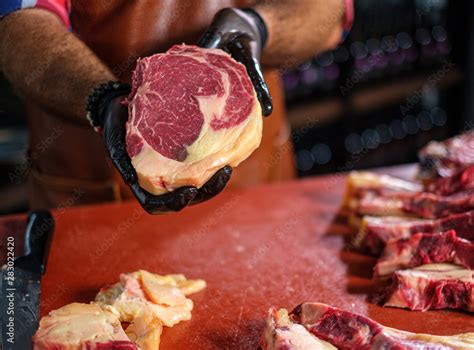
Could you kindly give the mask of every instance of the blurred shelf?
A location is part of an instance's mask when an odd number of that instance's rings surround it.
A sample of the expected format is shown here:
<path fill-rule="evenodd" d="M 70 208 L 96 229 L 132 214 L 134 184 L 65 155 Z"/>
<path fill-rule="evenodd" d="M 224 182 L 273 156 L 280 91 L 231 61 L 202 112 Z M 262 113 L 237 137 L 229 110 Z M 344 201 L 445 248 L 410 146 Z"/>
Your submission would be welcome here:
<path fill-rule="evenodd" d="M 288 108 L 288 119 L 293 130 L 296 131 L 302 128 L 315 126 L 327 122 L 333 122 L 342 117 L 347 113 L 363 114 L 386 106 L 404 103 L 411 96 L 415 96 L 421 93 L 429 81 L 430 83 L 429 88 L 439 88 L 443 89 L 451 87 L 459 83 L 463 80 L 463 74 L 461 70 L 457 68 L 453 68 L 441 77 L 436 78 L 437 70 L 429 73 L 419 74 L 392 82 L 380 83 L 367 87 L 359 88 L 345 98 L 340 96 L 328 97 L 316 101 L 312 101 Z"/>
<path fill-rule="evenodd" d="M 463 80 L 463 73 L 458 69 L 454 68 L 438 79 L 436 79 L 437 70 L 429 74 L 425 74 L 403 79 L 393 83 L 382 84 L 372 87 L 365 88 L 355 92 L 350 98 L 350 105 L 353 111 L 357 113 L 363 113 L 391 104 L 395 104 L 403 102 L 411 96 L 415 96 L 421 93 L 428 81 L 431 81 L 429 88 L 446 88 L 451 87 Z"/>

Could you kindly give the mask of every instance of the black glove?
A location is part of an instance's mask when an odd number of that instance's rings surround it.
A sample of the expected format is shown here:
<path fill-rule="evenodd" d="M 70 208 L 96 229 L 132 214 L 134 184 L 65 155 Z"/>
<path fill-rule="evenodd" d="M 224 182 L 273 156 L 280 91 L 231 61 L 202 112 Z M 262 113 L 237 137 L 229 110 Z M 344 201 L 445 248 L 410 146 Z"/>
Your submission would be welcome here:
<path fill-rule="evenodd" d="M 198 42 L 198 46 L 206 48 L 220 48 L 227 52 L 236 60 L 244 65 L 255 89 L 264 116 L 269 116 L 272 112 L 272 100 L 263 76 L 260 66 L 260 59 L 262 50 L 266 42 L 267 36 L 267 29 L 263 20 L 257 12 L 251 9 L 245 9 L 241 10 L 233 8 L 226 8 L 219 11 L 215 16 L 210 26 Z"/>
<path fill-rule="evenodd" d="M 88 102 L 88 116 L 93 126 L 102 129 L 105 146 L 114 165 L 118 170 L 140 204 L 149 214 L 158 214 L 173 211 L 178 211 L 190 204 L 195 204 L 208 200 L 221 192 L 230 178 L 232 171 L 232 167 L 225 167 L 221 169 L 207 182 L 200 189 L 190 186 L 182 187 L 162 195 L 154 195 L 146 191 L 139 186 L 136 172 L 126 149 L 126 123 L 128 119 L 128 108 L 121 102 L 129 94 L 123 83 L 121 88 L 116 87 L 120 84 L 111 82 L 95 89 Z M 115 86 L 116 88 L 104 93 L 103 90 L 111 86 Z"/>

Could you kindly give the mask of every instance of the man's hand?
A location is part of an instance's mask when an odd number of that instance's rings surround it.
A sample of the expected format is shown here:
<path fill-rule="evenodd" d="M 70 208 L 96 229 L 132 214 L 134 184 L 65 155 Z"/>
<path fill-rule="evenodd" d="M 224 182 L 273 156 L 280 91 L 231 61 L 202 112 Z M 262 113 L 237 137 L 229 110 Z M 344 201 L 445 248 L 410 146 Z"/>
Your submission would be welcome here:
<path fill-rule="evenodd" d="M 198 43 L 199 47 L 210 48 L 219 48 L 229 53 L 236 60 L 245 65 L 246 69 L 255 89 L 264 116 L 270 115 L 272 111 L 272 100 L 263 76 L 260 66 L 260 61 L 261 53 L 266 41 L 267 34 L 265 24 L 259 15 L 254 10 L 242 10 L 231 8 L 226 8 L 217 13 L 208 29 L 201 38 Z"/>
<path fill-rule="evenodd" d="M 225 167 L 220 170 L 203 186 L 199 189 L 191 186 L 179 188 L 169 193 L 161 195 L 153 195 L 141 188 L 138 183 L 138 177 L 127 152 L 125 139 L 126 135 L 126 123 L 128 119 L 128 109 L 122 102 L 126 96 L 113 97 L 109 102 L 105 96 L 104 98 L 106 102 L 100 113 L 100 118 L 102 121 L 104 142 L 109 155 L 113 163 L 120 173 L 125 181 L 131 189 L 135 197 L 146 211 L 151 214 L 158 214 L 173 211 L 178 211 L 190 204 L 195 204 L 208 200 L 221 192 L 230 178 L 232 171 L 231 167 Z"/>

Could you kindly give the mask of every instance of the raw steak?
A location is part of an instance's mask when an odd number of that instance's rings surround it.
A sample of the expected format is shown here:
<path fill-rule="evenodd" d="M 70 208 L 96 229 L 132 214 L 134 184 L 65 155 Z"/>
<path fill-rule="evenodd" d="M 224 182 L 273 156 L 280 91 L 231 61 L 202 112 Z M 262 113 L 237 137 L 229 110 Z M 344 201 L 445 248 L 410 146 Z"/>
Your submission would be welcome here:
<path fill-rule="evenodd" d="M 374 270 L 375 277 L 382 277 L 389 276 L 397 270 L 415 267 L 426 264 L 435 263 L 452 263 L 463 266 L 470 269 L 474 269 L 474 243 L 465 239 L 457 238 L 455 230 L 451 230 L 440 233 L 418 233 L 408 238 L 393 240 L 388 242 L 380 259 L 378 260 Z"/>
<path fill-rule="evenodd" d="M 385 327 L 369 318 L 320 303 L 303 303 L 295 308 L 290 315 L 290 319 L 294 322 L 302 325 L 318 338 L 325 341 L 342 350 L 378 350 L 382 349 L 415 350 L 467 349 L 474 347 L 474 333 L 468 333 L 451 336 L 437 336 L 426 334 L 417 334 Z M 302 348 L 291 348 L 292 349 L 313 349 L 312 347 Z"/>
<path fill-rule="evenodd" d="M 407 308 L 413 310 L 425 311 L 431 309 L 443 309 L 447 308 L 456 309 L 461 309 L 474 312 L 474 271 L 454 264 L 427 264 L 411 269 L 398 271 L 393 274 L 393 284 L 389 289 L 385 298 L 384 306 Z"/>
<path fill-rule="evenodd" d="M 458 136 L 449 139 L 442 142 L 432 141 L 419 152 L 419 156 L 421 168 L 421 177 L 428 180 L 433 179 L 439 176 L 442 177 L 451 176 L 470 165 L 474 165 L 474 130 L 470 130 Z"/>
<path fill-rule="evenodd" d="M 427 185 L 426 188 L 427 191 L 443 195 L 448 195 L 459 192 L 467 190 L 474 190 L 474 164 L 449 177 L 441 178 L 434 181 Z"/>
<path fill-rule="evenodd" d="M 378 194 L 381 195 L 400 192 L 418 192 L 423 190 L 423 186 L 419 183 L 408 181 L 387 175 L 383 175 L 371 172 L 351 171 L 348 176 L 344 201 L 344 205 L 350 209 L 356 209 L 361 198 L 368 193 Z"/>
<path fill-rule="evenodd" d="M 78 350 L 85 349 L 96 350 L 105 349 L 128 350 L 138 350 L 138 348 L 127 336 L 123 330 L 117 314 L 110 308 L 105 308 L 95 304 L 87 304 L 73 303 L 53 311 L 41 319 L 39 328 L 33 338 L 34 350 Z"/>
<path fill-rule="evenodd" d="M 441 218 L 454 213 L 458 213 L 468 211 L 474 209 L 474 189 L 456 193 L 449 196 L 444 196 L 427 192 L 413 192 L 397 193 L 385 195 L 378 195 L 371 193 L 366 193 L 360 200 L 356 210 L 356 215 L 391 216 L 408 216 L 422 218 Z"/>
<path fill-rule="evenodd" d="M 259 146 L 262 133 L 262 114 L 255 92 L 244 66 L 234 60 L 224 51 L 216 49 L 203 49 L 195 46 L 177 45 L 165 53 L 151 56 L 139 60 L 134 73 L 132 91 L 128 99 L 129 117 L 126 140 L 128 153 L 137 172 L 141 187 L 154 194 L 161 194 L 186 185 L 201 186 L 219 169 L 226 165 L 236 166 L 245 159 Z"/>
<path fill-rule="evenodd" d="M 454 229 L 459 237 L 474 241 L 474 211 L 463 212 L 465 213 L 454 214 L 441 219 L 417 219 L 397 217 L 378 217 L 366 216 L 364 217 L 358 233 L 353 242 L 355 247 L 365 250 L 369 253 L 375 255 L 379 255 L 388 241 L 394 239 L 407 238 L 416 233 L 422 232 L 427 233 L 435 233 Z"/>

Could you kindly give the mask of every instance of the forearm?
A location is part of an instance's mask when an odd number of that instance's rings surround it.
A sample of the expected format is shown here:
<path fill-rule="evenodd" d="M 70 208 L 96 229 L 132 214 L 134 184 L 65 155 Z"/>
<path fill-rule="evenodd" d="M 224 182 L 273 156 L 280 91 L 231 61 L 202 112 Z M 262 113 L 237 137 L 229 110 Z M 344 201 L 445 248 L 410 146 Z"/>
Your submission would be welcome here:
<path fill-rule="evenodd" d="M 342 35 L 343 20 L 345 13 L 344 0 L 285 0 L 273 1 L 263 1 L 256 6 L 256 10 L 263 18 L 267 26 L 269 36 L 262 58 L 263 64 L 292 66 L 305 60 L 320 52 L 336 47 Z"/>
<path fill-rule="evenodd" d="M 19 10 L 0 20 L 0 69 L 18 93 L 22 96 L 31 100 L 45 109 L 71 118 L 80 123 L 87 124 L 85 108 L 87 96 L 96 85 L 115 78 L 109 70 L 95 55 L 90 49 L 73 34 L 68 32 L 56 16 L 46 11 L 38 9 Z"/>

